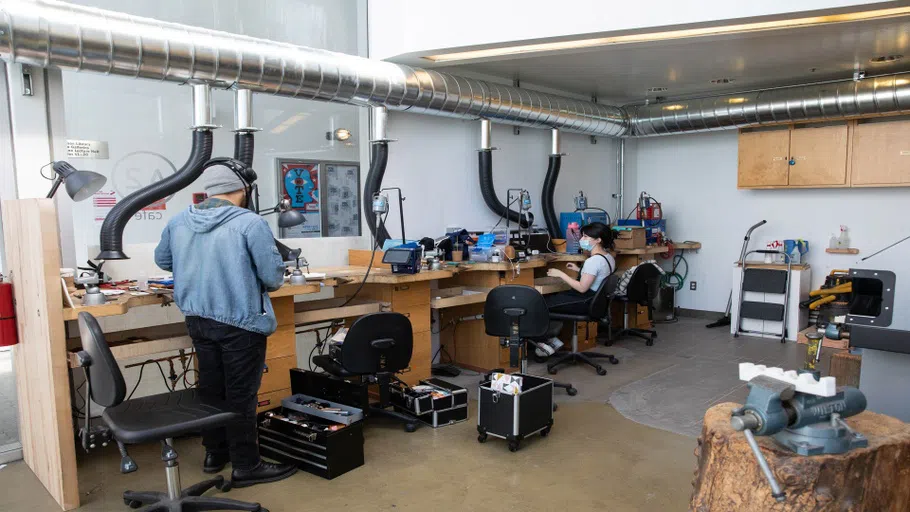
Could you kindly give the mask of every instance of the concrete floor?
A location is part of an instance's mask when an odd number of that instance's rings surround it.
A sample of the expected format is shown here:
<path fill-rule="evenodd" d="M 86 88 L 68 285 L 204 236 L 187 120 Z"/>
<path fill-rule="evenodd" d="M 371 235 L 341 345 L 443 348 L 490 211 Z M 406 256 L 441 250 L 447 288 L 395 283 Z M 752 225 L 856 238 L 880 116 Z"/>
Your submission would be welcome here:
<path fill-rule="evenodd" d="M 367 423 L 364 466 L 330 482 L 303 472 L 284 482 L 231 491 L 227 497 L 261 502 L 273 512 L 302 510 L 477 510 L 500 506 L 527 511 L 644 510 L 686 510 L 695 463 L 693 454 L 704 411 L 718 401 L 742 401 L 746 388 L 737 380 L 737 363 L 744 360 L 795 369 L 805 356 L 804 346 L 750 338 L 733 339 L 727 331 L 704 329 L 704 319 L 682 318 L 679 323 L 658 326 L 660 336 L 653 348 L 636 339 L 619 340 L 613 347 L 599 347 L 597 351 L 614 353 L 621 361 L 619 365 L 607 365 L 608 375 L 599 377 L 588 367 L 568 367 L 556 377 L 573 383 L 580 391 L 574 398 L 557 391 L 558 409 L 551 437 L 529 439 L 518 453 L 509 453 L 504 442 L 493 439 L 482 445 L 476 441 L 474 401 L 468 422 L 437 429 L 423 428 L 413 434 L 405 434 L 398 426 L 380 421 Z M 147 445 L 130 450 L 141 470 L 125 476 L 118 472 L 119 454 L 112 448 L 80 458 L 81 512 L 126 510 L 119 496 L 123 490 L 163 490 L 165 483 L 157 446 Z M 0 482 L 6 491 L 0 495 L 0 511 L 57 511 L 55 503 L 21 461 L 0 470 Z M 204 478 L 201 467 L 202 450 L 197 438 L 178 440 L 184 486 Z M 454 380 L 476 392 L 477 375 L 466 373 Z M 542 365 L 532 365 L 531 373 L 546 374 Z"/>

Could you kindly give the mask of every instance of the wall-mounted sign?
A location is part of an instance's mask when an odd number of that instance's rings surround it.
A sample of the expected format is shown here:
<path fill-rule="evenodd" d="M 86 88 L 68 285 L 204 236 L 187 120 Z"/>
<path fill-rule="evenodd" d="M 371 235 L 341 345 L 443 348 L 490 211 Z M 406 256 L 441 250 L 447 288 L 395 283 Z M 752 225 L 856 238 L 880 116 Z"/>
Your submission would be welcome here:
<path fill-rule="evenodd" d="M 68 139 L 66 142 L 66 150 L 67 158 L 109 159 L 108 143 L 105 141 L 79 140 L 72 140 Z"/>

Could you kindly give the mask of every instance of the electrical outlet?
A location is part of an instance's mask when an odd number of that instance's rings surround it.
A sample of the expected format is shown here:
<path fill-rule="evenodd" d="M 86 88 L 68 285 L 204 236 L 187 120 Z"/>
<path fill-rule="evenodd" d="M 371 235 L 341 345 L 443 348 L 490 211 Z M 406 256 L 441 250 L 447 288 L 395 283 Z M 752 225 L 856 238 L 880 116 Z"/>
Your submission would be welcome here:
<path fill-rule="evenodd" d="M 690 281 L 690 289 L 691 291 L 695 291 L 697 288 L 697 282 L 695 281 Z"/>

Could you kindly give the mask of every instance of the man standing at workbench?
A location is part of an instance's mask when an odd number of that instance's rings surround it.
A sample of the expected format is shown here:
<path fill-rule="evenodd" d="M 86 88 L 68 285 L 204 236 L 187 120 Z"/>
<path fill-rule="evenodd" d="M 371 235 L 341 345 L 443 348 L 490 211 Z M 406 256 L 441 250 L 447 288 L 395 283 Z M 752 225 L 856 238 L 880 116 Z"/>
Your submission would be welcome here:
<path fill-rule="evenodd" d="M 241 487 L 284 479 L 296 472 L 295 466 L 268 463 L 261 460 L 258 447 L 256 421 L 257 395 L 264 367 L 267 336 L 276 331 L 277 321 L 267 292 L 281 288 L 286 268 L 276 248 L 270 228 L 262 218 L 246 208 L 248 192 L 246 185 L 226 166 L 214 166 L 204 172 L 203 178 L 208 199 L 174 216 L 165 228 L 155 252 L 155 262 L 161 269 L 174 272 L 174 301 L 184 314 L 198 361 L 198 389 L 201 397 L 226 401 L 241 417 L 226 428 L 202 433 L 206 452 L 203 470 L 208 473 L 218 473 L 231 461 L 233 487 Z"/>

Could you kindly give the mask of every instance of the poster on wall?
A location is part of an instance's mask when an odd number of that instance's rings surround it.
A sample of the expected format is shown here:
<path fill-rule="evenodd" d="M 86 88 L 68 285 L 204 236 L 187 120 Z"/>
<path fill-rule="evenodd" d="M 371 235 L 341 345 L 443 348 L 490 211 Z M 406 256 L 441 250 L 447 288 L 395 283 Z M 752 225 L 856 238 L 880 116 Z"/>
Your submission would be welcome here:
<path fill-rule="evenodd" d="M 360 236 L 359 167 L 356 163 L 326 163 L 323 183 L 324 195 L 325 224 L 324 235 L 329 237 L 350 236 Z"/>
<path fill-rule="evenodd" d="M 278 159 L 278 164 L 280 189 L 280 196 L 290 200 L 292 207 L 302 213 L 305 220 L 303 224 L 289 228 L 282 228 L 280 234 L 281 238 L 312 238 L 321 236 L 321 207 L 319 189 L 319 177 L 320 167 L 318 163 L 293 160 Z"/>

